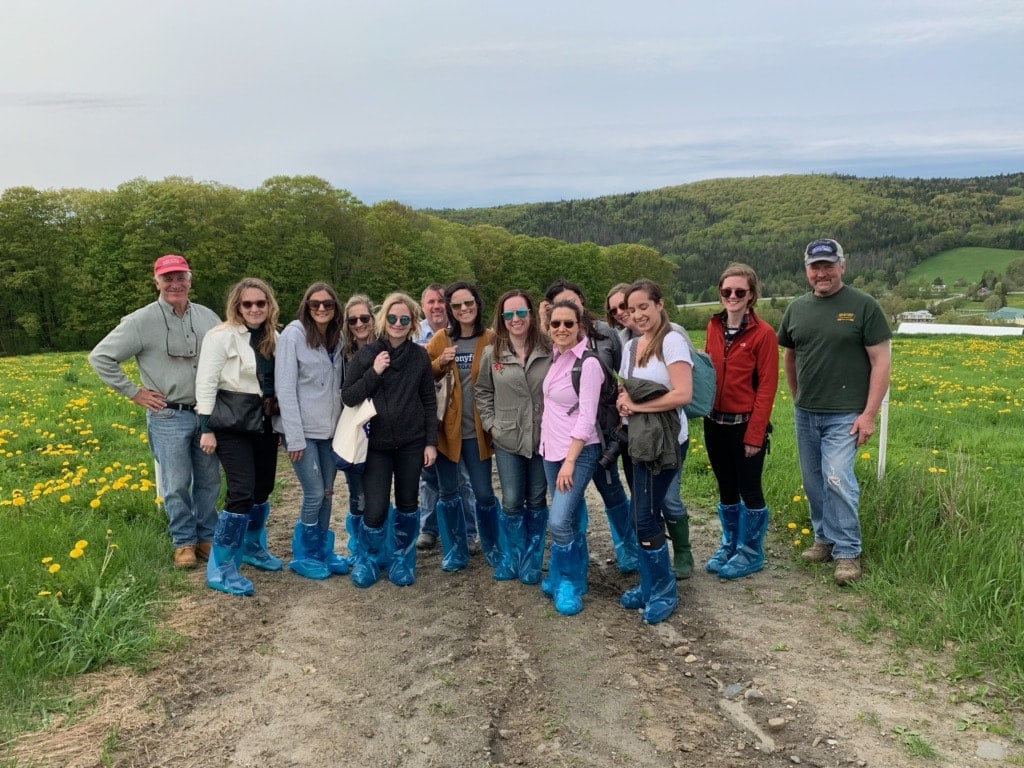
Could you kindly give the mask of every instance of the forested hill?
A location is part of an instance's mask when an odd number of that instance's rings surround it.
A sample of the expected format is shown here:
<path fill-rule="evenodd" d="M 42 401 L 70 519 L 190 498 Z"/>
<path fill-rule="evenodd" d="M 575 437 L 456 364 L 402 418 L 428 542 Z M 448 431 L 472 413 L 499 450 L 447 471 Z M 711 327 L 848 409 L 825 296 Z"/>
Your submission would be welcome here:
<path fill-rule="evenodd" d="M 628 242 L 651 246 L 679 267 L 675 289 L 676 300 L 711 300 L 719 272 L 729 261 L 740 260 L 754 265 L 765 280 L 769 295 L 789 295 L 804 288 L 800 253 L 809 240 L 825 235 L 840 240 L 850 257 L 849 273 L 891 285 L 902 279 L 912 266 L 947 248 L 966 245 L 1024 249 L 1024 172 L 997 176 L 962 179 L 861 178 L 837 175 L 802 175 L 710 180 L 649 191 L 580 200 L 456 210 L 431 210 L 425 212 L 467 225 L 492 224 L 515 233 L 606 245 Z"/>

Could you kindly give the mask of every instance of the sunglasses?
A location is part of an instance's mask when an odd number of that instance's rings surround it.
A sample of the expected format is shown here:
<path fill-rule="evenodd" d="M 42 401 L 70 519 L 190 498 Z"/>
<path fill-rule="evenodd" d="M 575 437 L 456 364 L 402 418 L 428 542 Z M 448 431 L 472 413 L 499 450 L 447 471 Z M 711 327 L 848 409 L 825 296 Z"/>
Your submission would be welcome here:
<path fill-rule="evenodd" d="M 387 323 L 391 325 L 398 325 L 405 327 L 409 325 L 412 319 L 410 315 L 399 316 L 392 314 L 387 314 L 386 319 Z"/>
<path fill-rule="evenodd" d="M 338 303 L 333 300 L 317 300 L 311 299 L 306 302 L 308 307 L 312 310 L 318 310 L 322 308 L 329 310 L 334 309 Z"/>
<path fill-rule="evenodd" d="M 559 329 L 564 325 L 566 329 L 570 329 L 574 328 L 576 324 L 576 320 L 568 319 L 570 320 L 556 320 L 558 319 L 549 321 L 550 327 L 554 329 Z"/>
<path fill-rule="evenodd" d="M 628 306 L 625 301 L 616 305 L 609 305 L 609 310 L 613 312 L 618 311 L 628 311 Z"/>
<path fill-rule="evenodd" d="M 349 326 L 354 326 L 358 324 L 366 324 L 371 322 L 373 316 L 366 314 L 360 315 L 350 316 L 346 318 L 347 322 Z"/>
<path fill-rule="evenodd" d="M 730 298 L 735 294 L 736 297 L 740 299 L 744 298 L 748 295 L 749 291 L 748 289 L 739 288 L 735 289 L 729 288 L 720 288 L 719 291 L 720 295 L 725 298 Z"/>
<path fill-rule="evenodd" d="M 469 299 L 462 302 L 450 302 L 450 306 L 453 311 L 459 311 L 462 309 L 471 309 L 476 303 L 475 299 Z"/>
<path fill-rule="evenodd" d="M 268 302 L 264 299 L 252 301 L 244 300 L 240 302 L 242 308 L 246 309 L 250 309 L 254 307 L 261 309 L 266 308 Z"/>
<path fill-rule="evenodd" d="M 513 310 L 506 310 L 502 312 L 502 316 L 505 321 L 510 321 L 513 317 L 517 317 L 521 319 L 526 318 L 529 314 L 529 310 L 524 307 Z"/>

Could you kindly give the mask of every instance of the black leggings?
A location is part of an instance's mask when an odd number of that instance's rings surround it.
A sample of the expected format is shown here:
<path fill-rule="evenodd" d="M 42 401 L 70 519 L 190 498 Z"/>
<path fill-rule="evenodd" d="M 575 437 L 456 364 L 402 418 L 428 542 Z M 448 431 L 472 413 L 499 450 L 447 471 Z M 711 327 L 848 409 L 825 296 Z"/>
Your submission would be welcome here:
<path fill-rule="evenodd" d="M 420 476 L 423 466 L 425 443 L 415 442 L 390 450 L 368 449 L 362 480 L 365 503 L 364 510 L 364 522 L 367 527 L 378 528 L 387 520 L 390 503 L 392 478 L 394 481 L 394 491 L 395 509 L 399 512 L 408 513 L 419 509 L 418 493 Z"/>
<path fill-rule="evenodd" d="M 748 509 L 760 509 L 766 507 L 762 486 L 762 476 L 765 454 L 764 448 L 752 457 L 746 458 L 743 439 L 748 424 L 722 425 L 705 418 L 703 422 L 705 443 L 709 459 L 718 483 L 720 500 L 723 505 L 738 504 L 742 498 Z"/>

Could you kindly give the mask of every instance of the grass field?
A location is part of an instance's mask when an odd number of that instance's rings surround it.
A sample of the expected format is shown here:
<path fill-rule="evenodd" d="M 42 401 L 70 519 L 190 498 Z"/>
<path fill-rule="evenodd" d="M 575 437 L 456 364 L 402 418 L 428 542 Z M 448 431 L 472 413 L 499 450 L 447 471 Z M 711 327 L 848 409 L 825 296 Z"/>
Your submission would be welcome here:
<path fill-rule="evenodd" d="M 180 590 L 184 580 L 170 568 L 170 544 L 151 478 L 143 412 L 102 385 L 79 353 L 0 359 L 0 603 L 0 737 L 69 712 L 82 705 L 66 695 L 66 682 L 76 674 L 111 664 L 144 664 L 167 638 L 159 626 L 160 608 Z M 867 608 L 850 614 L 848 630 L 867 642 L 952 651 L 953 664 L 935 672 L 959 683 L 995 713 L 1024 704 L 1024 570 L 1021 566 L 1024 515 L 1020 514 L 1020 471 L 1024 463 L 1024 382 L 1024 351 L 1018 339 L 962 337 L 897 337 L 894 341 L 888 448 L 884 478 L 877 479 L 880 442 L 875 438 L 858 456 L 866 577 L 852 588 L 867 598 Z M 799 564 L 799 551 L 810 544 L 809 519 L 796 457 L 791 402 L 783 385 L 776 402 L 772 450 L 766 462 L 765 489 L 772 510 L 770 536 L 773 550 Z M 691 445 L 683 476 L 683 498 L 695 515 L 711 515 L 718 496 L 697 420 L 692 420 Z"/>
<path fill-rule="evenodd" d="M 913 267 L 907 275 L 907 280 L 930 283 L 939 276 L 950 289 L 958 279 L 963 279 L 969 284 L 978 282 L 985 271 L 990 270 L 999 273 L 1004 273 L 1006 264 L 1015 259 L 1024 258 L 1024 251 L 1016 250 L 976 247 L 961 247 L 942 252 Z"/>

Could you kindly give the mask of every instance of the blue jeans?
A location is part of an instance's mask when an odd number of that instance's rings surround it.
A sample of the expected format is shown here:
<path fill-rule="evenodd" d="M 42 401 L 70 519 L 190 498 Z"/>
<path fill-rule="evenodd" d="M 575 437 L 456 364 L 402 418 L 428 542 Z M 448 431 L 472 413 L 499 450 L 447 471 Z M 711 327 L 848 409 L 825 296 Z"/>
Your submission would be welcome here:
<path fill-rule="evenodd" d="M 332 454 L 331 439 L 306 439 L 306 446 L 300 459 L 292 463 L 302 490 L 302 500 L 300 510 L 300 521 L 306 525 L 319 525 L 325 529 L 329 526 L 332 507 L 333 488 L 337 470 Z"/>
<path fill-rule="evenodd" d="M 363 514 L 365 507 L 365 495 L 363 487 L 363 474 L 349 470 L 345 470 L 344 474 L 349 493 L 349 514 L 358 515 Z"/>
<path fill-rule="evenodd" d="M 149 445 L 157 465 L 158 491 L 168 518 L 170 536 L 175 547 L 195 544 L 200 541 L 213 540 L 217 517 L 217 502 L 221 487 L 220 464 L 216 454 L 205 454 L 199 446 L 199 420 L 195 412 L 163 409 L 154 413 L 147 410 L 147 433 Z"/>
<path fill-rule="evenodd" d="M 687 508 L 681 498 L 681 481 L 682 471 L 688 450 L 689 438 L 679 446 L 680 458 L 680 467 L 673 480 L 669 485 L 662 503 L 662 512 L 666 520 L 678 520 L 688 515 Z"/>
<path fill-rule="evenodd" d="M 544 460 L 536 453 L 529 459 L 516 453 L 510 453 L 496 447 L 494 451 L 494 462 L 498 468 L 498 480 L 501 484 L 501 506 L 506 515 L 520 515 L 525 507 L 531 509 L 545 509 L 548 504 L 548 479 L 544 472 Z"/>
<path fill-rule="evenodd" d="M 832 556 L 839 559 L 858 557 L 861 552 L 861 531 L 858 513 L 859 487 L 854 471 L 856 452 L 856 435 L 851 435 L 850 430 L 858 414 L 813 412 L 796 407 L 794 411 L 796 437 L 803 485 L 810 508 L 810 514 L 815 541 L 833 543 Z"/>
<path fill-rule="evenodd" d="M 425 467 L 422 472 L 419 486 L 420 498 L 420 513 L 421 531 L 438 536 L 438 527 L 436 515 L 436 506 L 439 496 L 437 470 L 436 466 Z M 468 539 L 476 539 L 475 499 L 464 460 L 460 460 L 459 466 L 460 472 L 460 490 L 463 500 L 463 506 Z"/>
<path fill-rule="evenodd" d="M 658 549 L 666 540 L 665 526 L 664 521 L 666 516 L 665 503 L 671 489 L 676 488 L 676 497 L 682 505 L 678 492 L 681 467 L 656 473 L 652 473 L 647 462 L 635 461 L 633 465 L 634 484 L 633 489 L 633 512 L 638 540 L 642 549 Z"/>
<path fill-rule="evenodd" d="M 467 438 L 462 440 L 460 463 L 455 463 L 442 453 L 438 453 L 436 464 L 437 471 L 439 499 L 444 500 L 456 499 L 460 493 L 460 464 L 464 464 L 468 473 L 475 500 L 476 507 L 489 507 L 495 502 L 495 496 L 491 482 L 492 462 L 490 458 L 480 460 L 477 438 Z"/>
<path fill-rule="evenodd" d="M 582 499 L 587 485 L 592 479 L 600 452 L 600 444 L 585 445 L 574 465 L 572 488 L 568 491 L 559 491 L 556 485 L 557 475 L 564 461 L 549 461 L 545 459 L 543 463 L 548 485 L 551 490 L 551 501 L 548 522 L 548 528 L 553 543 L 566 546 L 572 541 L 575 528 L 575 515 Z"/>

